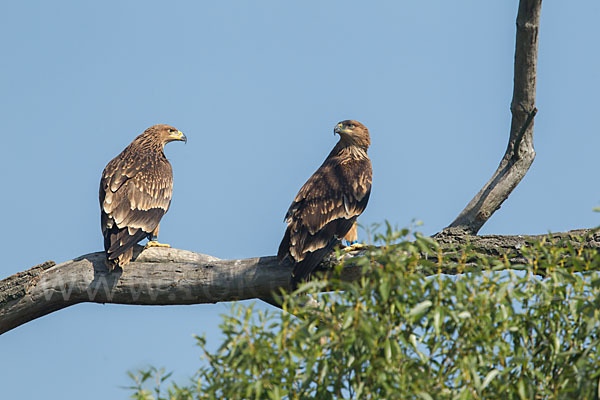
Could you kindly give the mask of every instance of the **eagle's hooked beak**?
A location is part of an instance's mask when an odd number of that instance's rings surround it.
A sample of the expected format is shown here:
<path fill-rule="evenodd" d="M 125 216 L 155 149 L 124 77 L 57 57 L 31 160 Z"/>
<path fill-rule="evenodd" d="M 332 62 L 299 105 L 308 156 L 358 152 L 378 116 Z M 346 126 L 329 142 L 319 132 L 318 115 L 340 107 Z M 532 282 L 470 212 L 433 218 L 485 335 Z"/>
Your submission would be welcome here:
<path fill-rule="evenodd" d="M 178 130 L 178 131 L 171 134 L 171 137 L 175 140 L 184 141 L 184 143 L 187 143 L 187 138 L 182 132 Z"/>
<path fill-rule="evenodd" d="M 341 123 L 339 123 L 335 126 L 334 131 L 334 137 L 335 135 L 335 134 L 339 134 L 341 137 L 341 134 L 343 127 Z"/>

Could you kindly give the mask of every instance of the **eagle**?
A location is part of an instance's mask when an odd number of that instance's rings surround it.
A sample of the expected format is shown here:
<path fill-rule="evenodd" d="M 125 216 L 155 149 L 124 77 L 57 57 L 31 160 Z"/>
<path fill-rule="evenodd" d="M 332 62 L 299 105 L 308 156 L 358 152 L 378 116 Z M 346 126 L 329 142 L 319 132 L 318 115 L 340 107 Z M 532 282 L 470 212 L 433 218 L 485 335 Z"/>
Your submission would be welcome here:
<path fill-rule="evenodd" d="M 337 124 L 334 129 L 334 135 L 339 133 L 340 139 L 323 163 L 301 188 L 288 210 L 285 217 L 287 228 L 279 247 L 277 257 L 280 263 L 287 257 L 294 265 L 290 284 L 294 290 L 300 282 L 308 280 L 315 269 L 340 240 L 344 239 L 353 245 L 357 241 L 356 222 L 358 216 L 365 210 L 371 192 L 372 176 L 371 162 L 367 154 L 370 143 L 369 130 L 361 123 L 354 120 L 345 120 Z"/>
<path fill-rule="evenodd" d="M 104 239 L 104 246 L 109 270 L 126 265 L 132 258 L 134 245 L 145 238 L 149 239 L 147 247 L 158 246 L 169 247 L 169 245 L 159 243 L 153 240 L 158 235 L 160 220 L 168 210 L 172 199 L 173 178 L 171 165 L 164 154 L 164 145 L 172 141 L 187 141 L 186 135 L 170 125 L 159 124 L 150 127 L 137 137 L 117 156 L 107 164 L 102 174 L 99 190 L 99 200 L 101 212 L 101 228 Z"/>

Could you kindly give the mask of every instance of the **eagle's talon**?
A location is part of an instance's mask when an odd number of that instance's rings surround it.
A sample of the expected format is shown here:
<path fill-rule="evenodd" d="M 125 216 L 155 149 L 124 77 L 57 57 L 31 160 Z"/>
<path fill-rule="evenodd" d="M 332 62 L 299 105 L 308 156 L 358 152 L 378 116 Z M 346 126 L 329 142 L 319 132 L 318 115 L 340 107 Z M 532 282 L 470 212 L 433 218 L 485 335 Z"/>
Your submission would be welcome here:
<path fill-rule="evenodd" d="M 368 245 L 361 243 L 355 242 L 343 248 L 343 251 L 348 252 L 355 251 L 364 250 L 368 248 Z"/>
<path fill-rule="evenodd" d="M 146 249 L 152 247 L 161 247 L 170 248 L 170 245 L 168 244 L 159 243 L 159 242 L 152 240 L 154 241 L 150 241 L 145 245 L 144 249 Z"/>

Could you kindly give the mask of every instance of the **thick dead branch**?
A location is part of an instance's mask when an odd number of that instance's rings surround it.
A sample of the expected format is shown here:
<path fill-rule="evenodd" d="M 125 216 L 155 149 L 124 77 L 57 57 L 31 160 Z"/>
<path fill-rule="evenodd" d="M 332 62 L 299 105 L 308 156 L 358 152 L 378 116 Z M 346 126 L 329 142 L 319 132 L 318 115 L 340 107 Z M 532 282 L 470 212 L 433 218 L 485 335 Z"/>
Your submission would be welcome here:
<path fill-rule="evenodd" d="M 50 261 L 0 281 L 0 334 L 8 331 L 27 322 L 69 306 L 83 302 L 148 305 L 174 305 L 212 303 L 248 299 L 271 299 L 272 294 L 282 288 L 289 289 L 291 266 L 287 264 L 279 265 L 275 257 L 263 257 L 235 260 L 221 260 L 213 257 L 184 250 L 157 248 L 150 248 L 141 253 L 138 245 L 135 261 L 120 270 L 109 273 L 104 263 L 105 257 L 103 252 L 91 253 L 57 265 Z M 532 236 L 463 236 L 449 229 L 435 237 L 442 249 L 450 253 L 466 243 L 481 255 L 494 255 L 511 254 L 511 261 L 522 262 L 522 250 L 531 241 L 548 235 Z M 600 234 L 590 230 L 580 230 L 553 234 L 553 238 L 562 239 L 575 246 L 600 248 Z M 341 277 L 346 280 L 355 280 L 361 276 L 361 269 L 348 263 Z M 454 264 L 442 268 L 441 273 L 452 274 L 458 273 Z M 321 268 L 328 268 L 338 261 L 331 258 L 322 263 Z M 587 236 L 583 243 L 571 238 Z M 435 269 L 424 273 L 437 274 L 439 268 Z"/>
<path fill-rule="evenodd" d="M 513 97 L 511 105 L 512 119 L 509 141 L 506 152 L 496 171 L 491 178 L 450 225 L 449 228 L 459 228 L 469 234 L 476 234 L 492 215 L 509 196 L 525 175 L 533 162 L 535 155 L 533 143 L 533 119 L 537 111 L 535 107 L 538 42 L 539 23 L 542 0 L 520 0 L 517 19 L 516 48 L 515 52 Z"/>

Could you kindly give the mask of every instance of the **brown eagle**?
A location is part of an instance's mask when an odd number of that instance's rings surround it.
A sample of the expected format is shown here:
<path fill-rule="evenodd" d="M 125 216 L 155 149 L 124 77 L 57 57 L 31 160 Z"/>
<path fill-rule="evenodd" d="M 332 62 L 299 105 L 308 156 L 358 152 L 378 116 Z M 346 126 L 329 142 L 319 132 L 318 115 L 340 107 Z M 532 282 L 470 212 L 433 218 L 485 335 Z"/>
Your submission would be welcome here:
<path fill-rule="evenodd" d="M 352 120 L 346 120 L 337 124 L 334 129 L 334 135 L 339 133 L 340 139 L 323 163 L 298 192 L 285 217 L 287 228 L 279 248 L 277 258 L 281 262 L 288 256 L 294 265 L 291 281 L 293 289 L 297 287 L 298 283 L 309 278 L 314 269 L 342 238 L 353 244 L 357 240 L 356 219 L 365 209 L 370 195 L 372 179 L 372 167 L 367 153 L 370 143 L 369 131 L 362 123 Z"/>
<path fill-rule="evenodd" d="M 133 246 L 144 238 L 149 238 L 148 246 L 168 246 L 151 240 L 158 235 L 160 220 L 169 208 L 172 196 L 173 181 L 172 168 L 163 151 L 166 143 L 177 140 L 187 142 L 186 135 L 171 126 L 159 124 L 148 128 L 140 135 L 106 166 L 102 174 L 99 191 L 99 199 L 101 211 L 101 227 L 104 238 L 104 244 L 109 270 L 126 265 L 133 257 Z"/>

